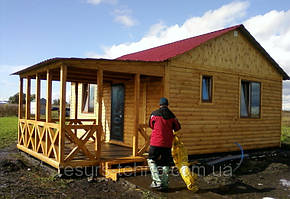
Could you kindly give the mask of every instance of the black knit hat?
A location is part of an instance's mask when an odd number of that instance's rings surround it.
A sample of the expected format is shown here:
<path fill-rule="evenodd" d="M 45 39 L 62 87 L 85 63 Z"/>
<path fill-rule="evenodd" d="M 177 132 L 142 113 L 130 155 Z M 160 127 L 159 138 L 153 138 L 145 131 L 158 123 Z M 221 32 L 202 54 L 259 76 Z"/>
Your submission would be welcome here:
<path fill-rule="evenodd" d="M 160 105 L 164 105 L 168 106 L 169 102 L 168 104 L 168 99 L 163 97 L 164 98 L 160 98 Z"/>

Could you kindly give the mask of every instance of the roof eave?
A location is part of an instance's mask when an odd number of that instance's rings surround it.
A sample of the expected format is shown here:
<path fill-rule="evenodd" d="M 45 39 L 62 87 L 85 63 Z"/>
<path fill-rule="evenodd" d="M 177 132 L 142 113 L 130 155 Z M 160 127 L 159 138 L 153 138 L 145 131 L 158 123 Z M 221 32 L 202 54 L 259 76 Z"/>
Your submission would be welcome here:
<path fill-rule="evenodd" d="M 61 64 L 65 64 L 66 61 L 76 60 L 78 61 L 83 60 L 100 61 L 117 62 L 137 62 L 142 63 L 146 62 L 155 63 L 161 63 L 165 61 L 147 61 L 129 60 L 120 60 L 110 59 L 106 59 L 100 58 L 102 59 L 88 58 L 65 58 L 55 57 L 57 58 L 52 58 L 38 63 L 26 68 L 19 71 L 15 72 L 9 75 L 21 75 L 31 71 L 39 69 L 41 67 L 43 67 L 52 64 L 56 63 Z"/>

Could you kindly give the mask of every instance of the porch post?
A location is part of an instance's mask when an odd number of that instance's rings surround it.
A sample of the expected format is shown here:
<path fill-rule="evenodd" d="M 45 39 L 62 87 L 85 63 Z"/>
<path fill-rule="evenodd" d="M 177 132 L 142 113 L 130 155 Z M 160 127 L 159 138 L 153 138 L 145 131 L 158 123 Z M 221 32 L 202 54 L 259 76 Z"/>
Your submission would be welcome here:
<path fill-rule="evenodd" d="M 19 88 L 19 99 L 18 114 L 18 118 L 21 119 L 22 119 L 23 113 L 23 78 L 20 77 Z"/>
<path fill-rule="evenodd" d="M 60 164 L 62 164 L 64 160 L 64 149 L 65 131 L 65 124 L 66 106 L 66 86 L 67 70 L 67 66 L 65 65 L 61 65 L 60 72 L 60 112 L 59 120 L 60 126 L 59 146 L 59 160 Z"/>
<path fill-rule="evenodd" d="M 46 95 L 46 123 L 51 122 L 51 104 L 52 98 L 51 100 L 52 96 L 52 78 L 51 73 L 48 69 L 47 71 L 47 78 Z"/>
<path fill-rule="evenodd" d="M 137 156 L 138 148 L 138 137 L 139 119 L 139 110 L 140 92 L 140 75 L 138 72 L 134 77 L 134 102 L 135 106 L 134 108 L 135 112 L 134 116 L 135 116 L 134 126 L 133 143 L 133 156 Z"/>
<path fill-rule="evenodd" d="M 30 77 L 27 77 L 26 93 L 26 105 L 25 118 L 26 120 L 30 119 L 30 95 L 31 85 L 31 81 Z"/>
<path fill-rule="evenodd" d="M 36 121 L 40 120 L 40 91 L 41 87 L 40 83 L 41 83 L 40 81 L 39 74 L 36 74 L 36 106 L 35 119 Z"/>
<path fill-rule="evenodd" d="M 19 100 L 18 104 L 19 102 L 18 107 L 18 142 L 16 143 L 20 144 L 20 135 L 21 133 L 20 130 L 21 132 L 20 127 L 20 119 L 22 119 L 23 113 L 22 115 L 23 111 L 23 78 L 20 77 L 19 88 Z"/>
<path fill-rule="evenodd" d="M 78 82 L 75 82 L 75 119 L 78 119 Z"/>
<path fill-rule="evenodd" d="M 100 160 L 101 156 L 101 137 L 103 132 L 102 121 L 102 107 L 103 89 L 103 70 L 102 68 L 98 68 L 97 79 L 97 92 L 98 110 L 98 128 L 97 135 L 96 133 L 97 138 L 95 142 L 96 156 L 97 160 Z"/>

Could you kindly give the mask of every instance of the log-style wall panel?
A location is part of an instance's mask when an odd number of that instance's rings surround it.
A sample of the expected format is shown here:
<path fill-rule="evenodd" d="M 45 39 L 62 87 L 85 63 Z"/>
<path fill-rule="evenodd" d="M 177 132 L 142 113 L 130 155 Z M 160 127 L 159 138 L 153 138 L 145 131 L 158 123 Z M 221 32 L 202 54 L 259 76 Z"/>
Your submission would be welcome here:
<path fill-rule="evenodd" d="M 168 65 L 169 73 L 169 96 L 172 109 L 180 121 L 182 126 L 181 132 L 183 137 L 183 141 L 190 155 L 197 154 L 223 152 L 239 150 L 235 143 L 236 142 L 240 143 L 245 149 L 249 149 L 279 146 L 281 130 L 282 78 L 273 66 L 241 35 L 235 38 L 232 31 L 225 35 L 210 41 L 193 50 L 170 61 Z M 240 80 L 248 80 L 261 82 L 261 118 L 257 119 L 239 117 L 240 99 Z M 213 76 L 213 103 L 201 103 L 201 79 L 202 75 L 208 75 Z"/>
<path fill-rule="evenodd" d="M 253 76 L 258 78 L 262 78 L 279 80 L 281 76 L 277 71 L 253 45 L 240 33 L 236 38 L 234 35 L 234 31 L 231 31 L 217 38 L 213 39 L 190 51 L 172 60 L 173 62 L 186 67 L 191 68 L 193 65 L 202 67 L 203 69 L 207 69 L 213 71 L 222 71 L 229 72 L 237 74 L 243 74 L 247 76 Z"/>

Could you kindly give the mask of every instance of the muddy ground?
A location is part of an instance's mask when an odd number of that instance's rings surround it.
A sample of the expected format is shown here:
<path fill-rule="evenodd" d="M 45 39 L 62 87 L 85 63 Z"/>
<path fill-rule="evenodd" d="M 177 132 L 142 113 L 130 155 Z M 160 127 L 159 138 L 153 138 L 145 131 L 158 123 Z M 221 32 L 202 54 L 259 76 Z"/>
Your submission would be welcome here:
<path fill-rule="evenodd" d="M 149 172 L 133 175 L 122 176 L 117 182 L 113 182 L 102 177 L 89 178 L 85 176 L 81 177 L 60 177 L 52 170 L 45 166 L 41 166 L 38 162 L 20 154 L 14 144 L 9 147 L 0 150 L 0 198 L 104 198 L 124 198 L 128 199 L 133 198 L 193 198 L 208 199 L 231 198 L 243 199 L 247 198 L 252 199 L 272 198 L 279 199 L 283 199 L 290 198 L 290 151 L 278 149 L 247 153 L 245 158 L 239 168 L 240 159 L 217 163 L 211 160 L 219 159 L 219 157 L 211 157 L 194 160 L 195 162 L 193 170 L 200 175 L 198 182 L 200 189 L 197 193 L 193 193 L 187 190 L 185 185 L 175 169 L 172 169 L 168 192 L 159 192 L 150 190 L 149 185 L 151 180 Z"/>

